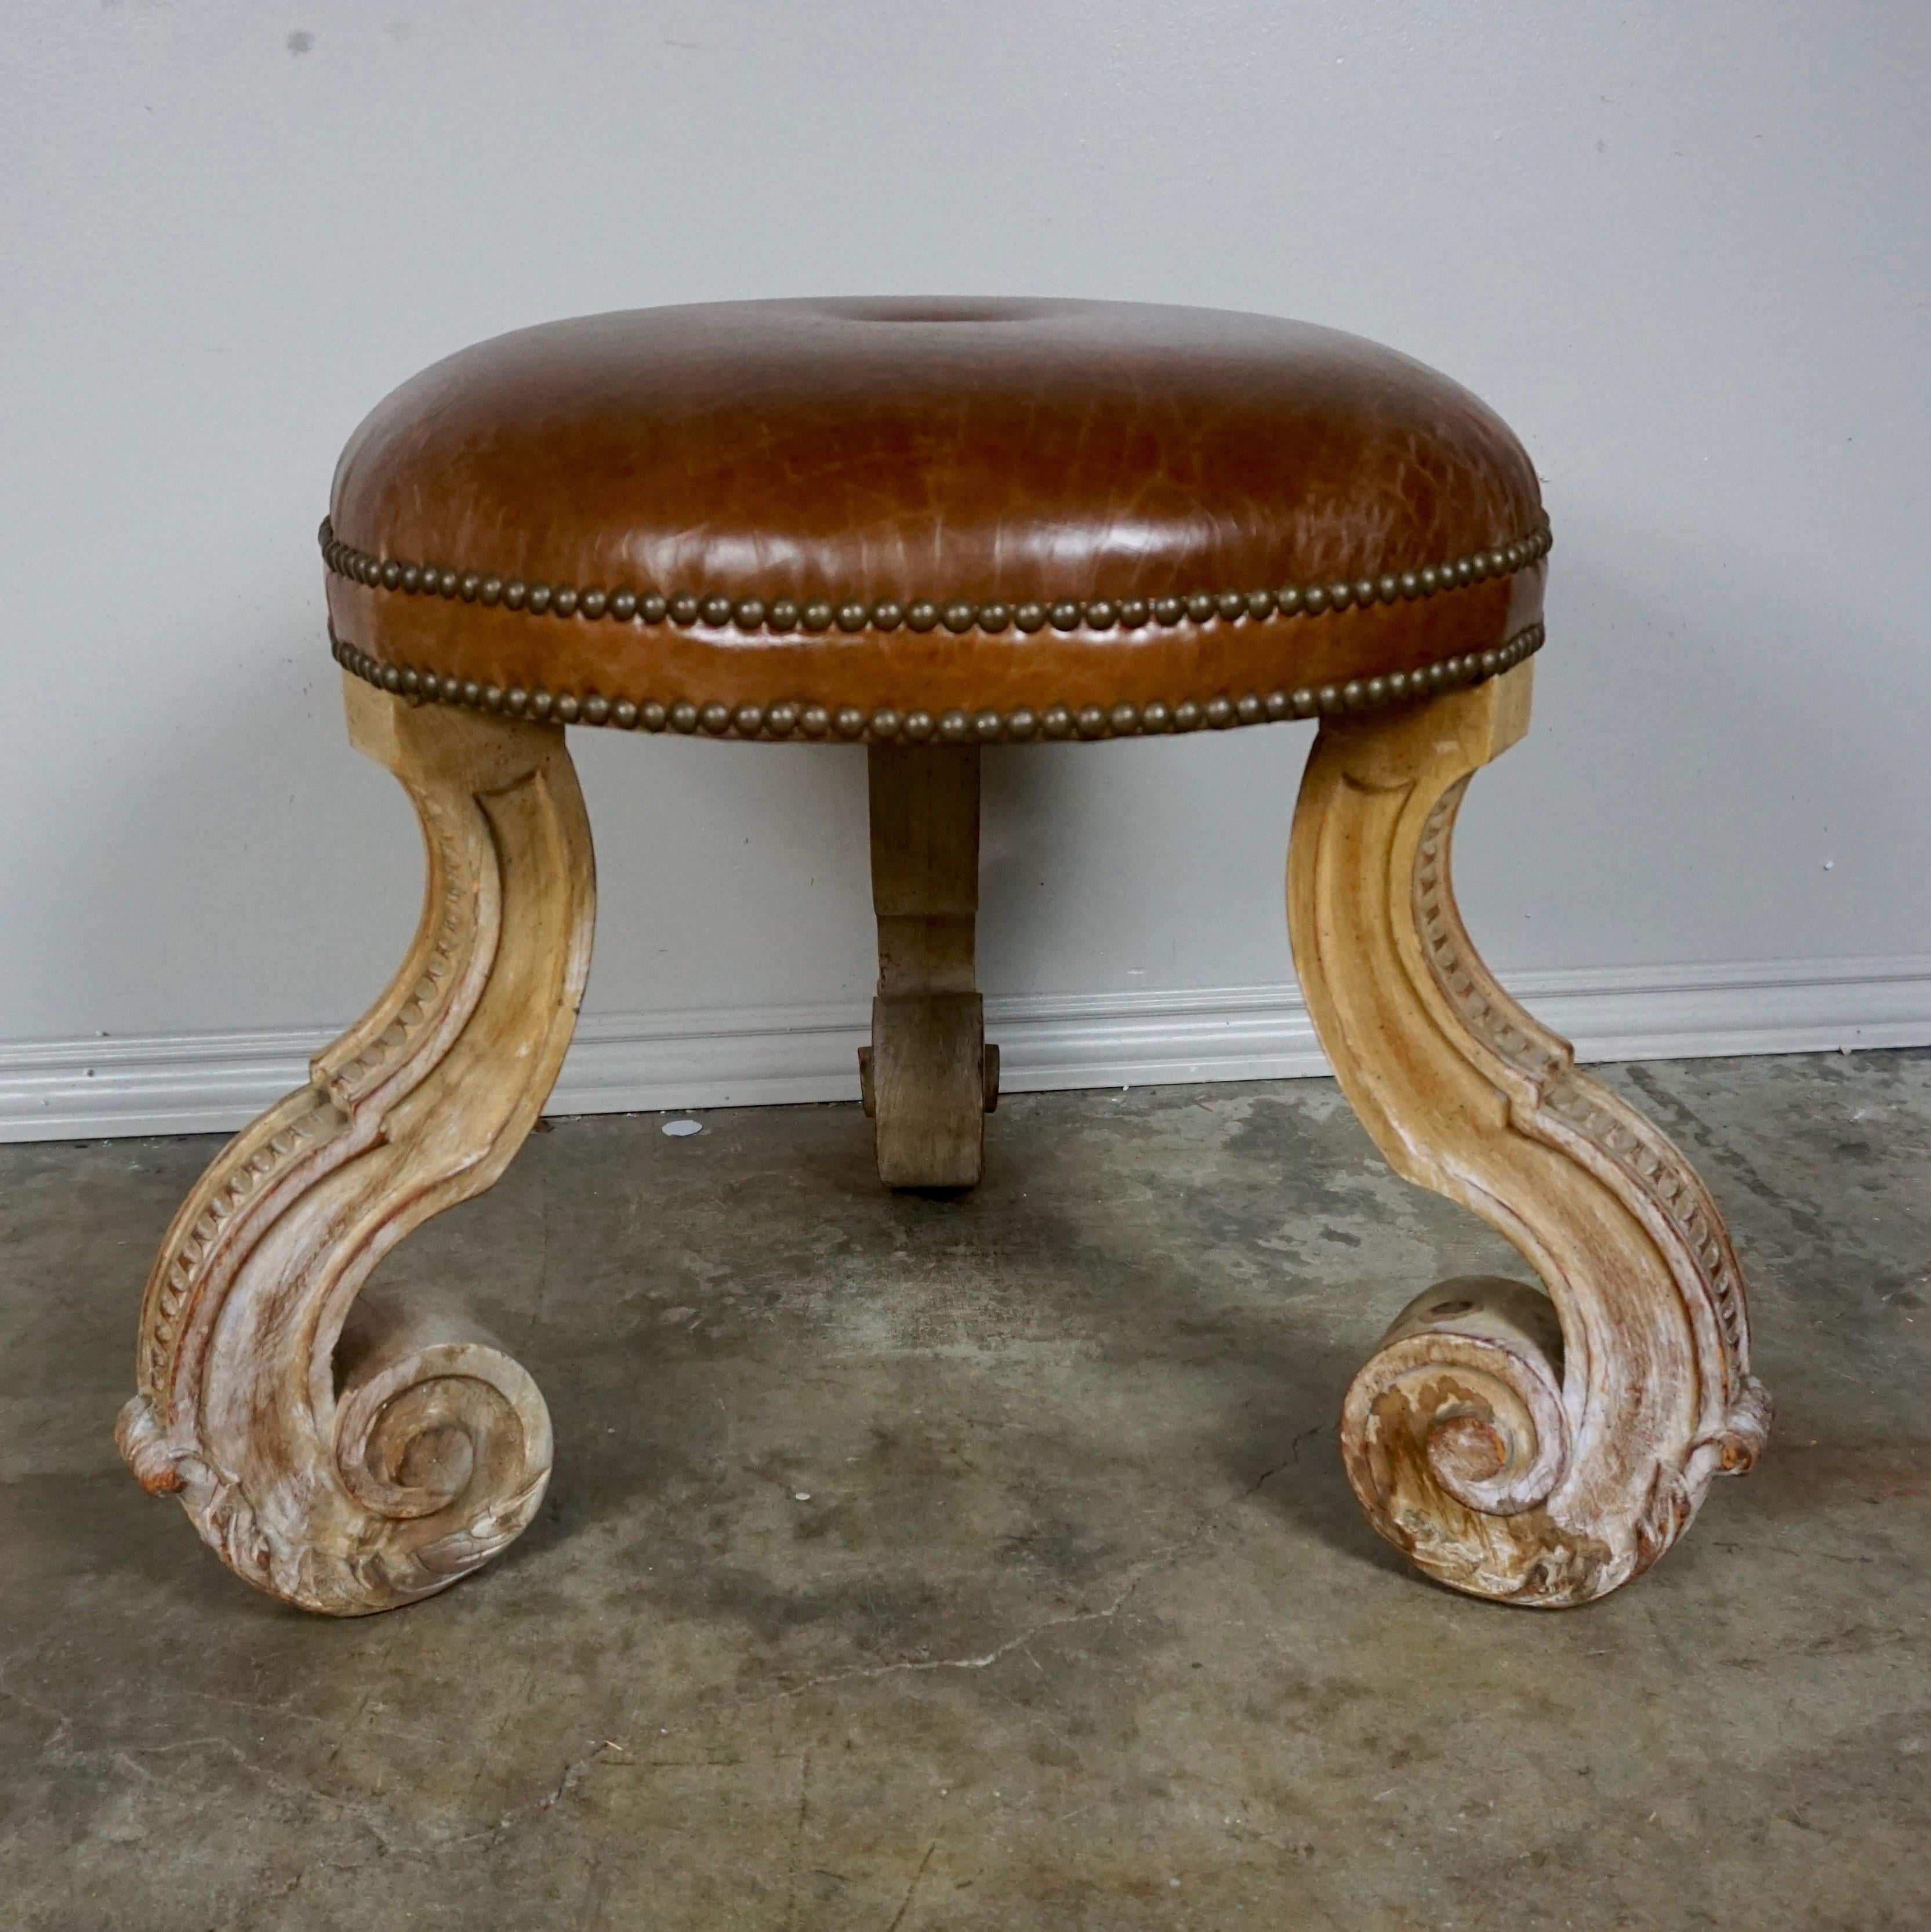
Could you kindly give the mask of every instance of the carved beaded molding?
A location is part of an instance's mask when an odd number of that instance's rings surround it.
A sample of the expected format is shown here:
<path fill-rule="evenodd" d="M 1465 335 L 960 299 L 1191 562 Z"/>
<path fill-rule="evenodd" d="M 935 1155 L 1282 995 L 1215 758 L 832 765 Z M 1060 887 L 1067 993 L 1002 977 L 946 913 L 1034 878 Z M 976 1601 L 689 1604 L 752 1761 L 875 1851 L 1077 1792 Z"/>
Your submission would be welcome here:
<path fill-rule="evenodd" d="M 1350 581 L 1160 598 L 1020 602 L 918 598 L 767 600 L 690 591 L 667 592 L 549 585 L 435 564 L 380 558 L 337 540 L 326 517 L 317 535 L 328 569 L 371 588 L 452 598 L 539 615 L 759 632 L 897 630 L 999 632 L 1130 628 L 1323 614 L 1358 606 L 1410 601 L 1515 573 L 1545 556 L 1553 542 L 1547 522 L 1511 542 L 1441 563 Z"/>
<path fill-rule="evenodd" d="M 950 710 L 936 716 L 923 710 L 833 708 L 802 700 L 771 704 L 640 700 L 486 685 L 421 668 L 381 663 L 330 632 L 332 652 L 345 670 L 382 689 L 414 700 L 457 704 L 530 720 L 749 739 L 967 743 L 1110 737 L 1179 732 L 1376 710 L 1482 682 L 1519 664 L 1542 646 L 1544 626 L 1530 624 L 1497 647 L 1413 669 L 1338 683 L 1204 700 L 1072 708 L 1057 704 L 1009 711 Z"/>

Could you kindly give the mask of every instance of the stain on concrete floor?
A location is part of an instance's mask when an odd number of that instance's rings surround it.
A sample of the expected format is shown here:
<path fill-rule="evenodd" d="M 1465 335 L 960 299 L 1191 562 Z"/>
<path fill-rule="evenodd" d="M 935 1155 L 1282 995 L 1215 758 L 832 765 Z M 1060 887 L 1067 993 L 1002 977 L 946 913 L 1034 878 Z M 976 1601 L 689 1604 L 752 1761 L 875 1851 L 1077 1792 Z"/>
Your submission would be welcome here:
<path fill-rule="evenodd" d="M 884 1195 L 855 1107 L 716 1112 L 697 1137 L 666 1138 L 656 1117 L 565 1120 L 532 1140 L 497 1190 L 419 1233 L 381 1271 L 383 1285 L 458 1284 L 545 1388 L 557 1432 L 556 1474 L 541 1520 L 501 1562 L 443 1596 L 385 1617 L 337 1624 L 278 1606 L 230 1576 L 172 1506 L 141 1496 L 113 1450 L 143 1275 L 167 1220 L 215 1143 L 193 1139 L 0 1148 L 0 1923 L 23 1932 L 383 1932 L 401 1928 L 803 1932 L 1137 1932 L 1142 1928 L 1925 1932 L 1931 1898 L 1931 1054 L 1631 1066 L 1608 1076 L 1686 1148 L 1728 1212 L 1754 1290 L 1758 1365 L 1780 1406 L 1771 1452 L 1747 1482 L 1719 1484 L 1690 1535 L 1647 1577 L 1587 1610 L 1539 1615 L 1464 1600 L 1422 1582 L 1366 1530 L 1339 1471 L 1332 1424 L 1347 1377 L 1407 1297 L 1446 1274 L 1523 1270 L 1479 1223 L 1392 1178 L 1326 1082 L 1010 1097 L 993 1121 L 987 1184 L 953 1202 Z"/>

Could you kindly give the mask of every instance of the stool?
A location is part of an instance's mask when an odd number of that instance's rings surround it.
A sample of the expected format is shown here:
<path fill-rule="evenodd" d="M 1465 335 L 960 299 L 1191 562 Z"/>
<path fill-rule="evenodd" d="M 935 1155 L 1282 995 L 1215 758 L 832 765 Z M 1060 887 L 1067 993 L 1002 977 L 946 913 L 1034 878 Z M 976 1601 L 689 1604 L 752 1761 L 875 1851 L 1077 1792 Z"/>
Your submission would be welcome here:
<path fill-rule="evenodd" d="M 1554 1606 L 1599 1597 L 1650 1564 L 1686 1526 L 1716 1472 L 1748 1468 L 1765 1439 L 1770 1405 L 1750 1371 L 1744 1288 L 1721 1215 L 1682 1154 L 1500 991 L 1471 946 L 1451 895 L 1449 839 L 1467 779 L 1525 730 L 1550 539 L 1532 466 L 1508 428 L 1470 394 L 1417 363 L 1350 336 L 1272 318 L 1126 303 L 824 300 L 726 303 L 608 315 L 524 330 L 452 356 L 395 392 L 358 430 L 340 461 L 320 546 L 353 742 L 396 772 L 422 818 L 429 875 L 422 927 L 393 985 L 287 1096 L 227 1146 L 179 1210 L 149 1281 L 121 1449 L 144 1487 L 177 1495 L 203 1538 L 247 1581 L 318 1612 L 367 1613 L 440 1590 L 503 1548 L 539 1507 L 552 1460 L 543 1398 L 504 1349 L 460 1316 L 356 1298 L 379 1258 L 419 1222 L 494 1182 L 537 1119 L 569 1042 L 590 956 L 592 848 L 563 727 L 866 747 L 880 980 L 861 1081 L 887 1184 L 955 1190 L 976 1181 L 999 1076 L 974 974 L 981 747 L 1320 720 L 1290 836 L 1287 916 L 1301 987 L 1344 1094 L 1395 1169 L 1476 1211 L 1518 1247 L 1542 1286 L 1485 1276 L 1442 1282 L 1407 1304 L 1346 1393 L 1340 1433 L 1348 1475 L 1374 1528 L 1438 1580 L 1479 1596 Z"/>

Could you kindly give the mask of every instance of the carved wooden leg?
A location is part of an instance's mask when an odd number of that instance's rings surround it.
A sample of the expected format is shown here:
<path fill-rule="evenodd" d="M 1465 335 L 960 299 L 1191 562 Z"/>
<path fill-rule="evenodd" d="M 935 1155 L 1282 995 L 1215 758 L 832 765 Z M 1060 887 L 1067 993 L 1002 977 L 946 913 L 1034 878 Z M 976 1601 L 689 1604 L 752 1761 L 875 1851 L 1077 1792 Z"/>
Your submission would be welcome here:
<path fill-rule="evenodd" d="M 1288 909 L 1297 970 L 1318 1033 L 1356 1112 L 1398 1172 L 1473 1209 L 1512 1242 L 1548 1290 L 1487 1278 L 1443 1282 L 1406 1308 L 1347 1392 L 1341 1433 L 1349 1478 L 1376 1529 L 1440 1580 L 1472 1593 L 1548 1607 L 1605 1594 L 1650 1564 L 1688 1525 L 1714 1474 L 1747 1469 L 1765 1441 L 1770 1402 L 1750 1372 L 1744 1288 L 1723 1221 L 1687 1160 L 1650 1122 L 1573 1065 L 1570 1047 L 1530 1018 L 1497 987 L 1470 945 L 1449 891 L 1449 832 L 1467 778 L 1527 729 L 1532 664 L 1404 712 L 1324 723 L 1303 782 L 1290 854 Z"/>
<path fill-rule="evenodd" d="M 595 896 L 588 826 L 561 728 L 404 702 L 345 678 L 351 740 L 395 772 L 416 802 L 428 847 L 428 883 L 422 923 L 403 968 L 368 1016 L 313 1062 L 311 1082 L 272 1108 L 224 1148 L 175 1217 L 148 1283 L 132 1398 L 116 1432 L 123 1454 L 146 1489 L 176 1493 L 204 1539 L 245 1580 L 308 1609 L 348 1616 L 390 1608 L 447 1586 L 502 1549 L 524 1528 L 542 1500 L 552 1459 L 548 1413 L 530 1376 L 486 1335 L 465 1324 L 355 1298 L 379 1259 L 421 1222 L 495 1181 L 536 1120 L 568 1046 L 588 967 Z"/>
<path fill-rule="evenodd" d="M 869 751 L 871 861 L 881 968 L 870 1046 L 859 1055 L 866 1112 L 875 1119 L 876 1159 L 881 1180 L 896 1188 L 963 1188 L 977 1184 L 983 1168 L 984 1116 L 997 1102 L 998 1051 L 984 1042 L 984 1002 L 975 986 L 975 952 L 978 878 L 980 753 L 978 746 L 873 746 Z"/>

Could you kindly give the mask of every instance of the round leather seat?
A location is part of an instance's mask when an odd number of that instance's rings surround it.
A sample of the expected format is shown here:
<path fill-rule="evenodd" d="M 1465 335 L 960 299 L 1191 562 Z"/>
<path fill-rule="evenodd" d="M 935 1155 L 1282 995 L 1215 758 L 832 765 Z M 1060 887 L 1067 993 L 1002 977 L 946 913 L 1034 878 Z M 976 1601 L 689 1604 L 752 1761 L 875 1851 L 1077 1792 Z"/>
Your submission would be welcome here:
<path fill-rule="evenodd" d="M 1496 673 L 1538 647 L 1547 532 L 1533 466 L 1506 425 L 1466 390 L 1404 356 L 1340 332 L 1266 316 L 1136 303 L 821 299 L 701 304 L 614 314 L 528 328 L 458 352 L 398 388 L 359 428 L 340 460 L 323 537 L 332 639 L 344 665 L 392 691 L 535 717 L 745 736 L 992 740 L 1185 729 L 1394 704 Z"/>

